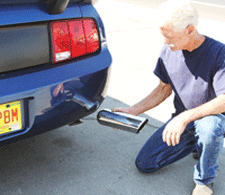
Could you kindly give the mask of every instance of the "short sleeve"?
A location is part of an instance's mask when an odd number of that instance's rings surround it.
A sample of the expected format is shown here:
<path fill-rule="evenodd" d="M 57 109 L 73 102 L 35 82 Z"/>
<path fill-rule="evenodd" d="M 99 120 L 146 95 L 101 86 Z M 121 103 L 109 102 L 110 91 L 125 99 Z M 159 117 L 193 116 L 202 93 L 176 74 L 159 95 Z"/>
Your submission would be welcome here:
<path fill-rule="evenodd" d="M 219 66 L 218 64 L 217 69 L 213 78 L 213 86 L 217 97 L 218 96 L 222 94 L 225 94 L 225 59 L 223 59 L 222 63 L 219 63 Z"/>
<path fill-rule="evenodd" d="M 167 77 L 168 79 L 166 68 L 165 70 L 165 66 L 163 62 L 162 58 L 159 58 L 157 62 L 155 70 L 154 69 L 154 73 L 158 78 L 159 76 L 159 78 L 162 82 L 167 84 L 169 83 Z"/>

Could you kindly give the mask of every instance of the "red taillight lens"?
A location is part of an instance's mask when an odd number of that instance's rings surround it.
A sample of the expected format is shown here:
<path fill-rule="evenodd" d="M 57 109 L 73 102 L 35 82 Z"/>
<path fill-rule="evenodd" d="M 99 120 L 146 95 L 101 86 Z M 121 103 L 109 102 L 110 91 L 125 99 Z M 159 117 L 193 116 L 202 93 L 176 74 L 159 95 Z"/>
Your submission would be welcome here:
<path fill-rule="evenodd" d="M 62 61 L 70 58 L 71 56 L 71 45 L 70 41 L 69 34 L 68 26 L 66 22 L 56 22 L 52 24 L 53 43 L 53 51 L 54 49 L 53 61 L 56 62 Z"/>
<path fill-rule="evenodd" d="M 69 26 L 70 34 L 71 43 L 72 47 L 72 56 L 73 58 L 81 56 L 86 54 L 86 42 L 83 28 L 82 21 L 80 20 L 76 21 L 72 21 L 68 22 Z"/>
<path fill-rule="evenodd" d="M 96 52 L 99 48 L 99 37 L 97 27 L 94 20 L 92 19 L 81 19 L 77 20 L 72 20 L 56 22 L 52 22 L 51 25 L 52 38 L 53 50 L 53 62 L 56 63 L 78 57 Z"/>
<path fill-rule="evenodd" d="M 83 20 L 83 24 L 86 37 L 87 47 L 87 53 L 91 53 L 96 52 L 99 48 L 99 38 L 97 28 L 95 22 L 92 20 L 91 20 L 85 19 L 87 20 Z"/>

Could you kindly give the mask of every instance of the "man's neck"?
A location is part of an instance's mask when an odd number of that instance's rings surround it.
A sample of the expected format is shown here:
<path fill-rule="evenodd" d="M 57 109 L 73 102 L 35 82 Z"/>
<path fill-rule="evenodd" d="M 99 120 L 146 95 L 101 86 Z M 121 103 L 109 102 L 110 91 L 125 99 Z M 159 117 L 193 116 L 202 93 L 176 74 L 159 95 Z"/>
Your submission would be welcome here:
<path fill-rule="evenodd" d="M 187 48 L 186 51 L 187 49 L 190 53 L 191 52 L 198 48 L 202 45 L 205 40 L 205 36 L 202 35 L 197 33 L 196 35 L 191 38 Z"/>

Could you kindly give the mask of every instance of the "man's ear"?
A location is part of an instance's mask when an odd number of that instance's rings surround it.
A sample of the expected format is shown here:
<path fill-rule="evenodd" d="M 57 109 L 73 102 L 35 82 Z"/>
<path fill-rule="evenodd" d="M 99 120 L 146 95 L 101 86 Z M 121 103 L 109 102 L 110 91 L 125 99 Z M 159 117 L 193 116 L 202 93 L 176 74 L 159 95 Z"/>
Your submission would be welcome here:
<path fill-rule="evenodd" d="M 186 32 L 188 36 L 189 34 L 189 36 L 193 34 L 195 31 L 196 30 L 194 26 L 192 25 L 188 25 L 186 28 Z"/>

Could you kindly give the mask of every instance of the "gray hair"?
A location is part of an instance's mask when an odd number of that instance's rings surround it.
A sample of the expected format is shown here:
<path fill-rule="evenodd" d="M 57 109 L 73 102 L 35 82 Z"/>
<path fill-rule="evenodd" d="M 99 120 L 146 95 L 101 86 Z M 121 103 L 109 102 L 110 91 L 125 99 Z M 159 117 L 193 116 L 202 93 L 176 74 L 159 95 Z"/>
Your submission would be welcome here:
<path fill-rule="evenodd" d="M 179 31 L 184 30 L 188 25 L 192 25 L 196 28 L 197 28 L 198 20 L 199 16 L 197 10 L 191 5 L 189 0 L 166 0 L 168 1 L 162 3 L 159 8 L 158 11 L 156 22 L 157 22 L 156 26 L 162 27 L 168 24 L 173 26 L 174 28 L 174 30 Z"/>

